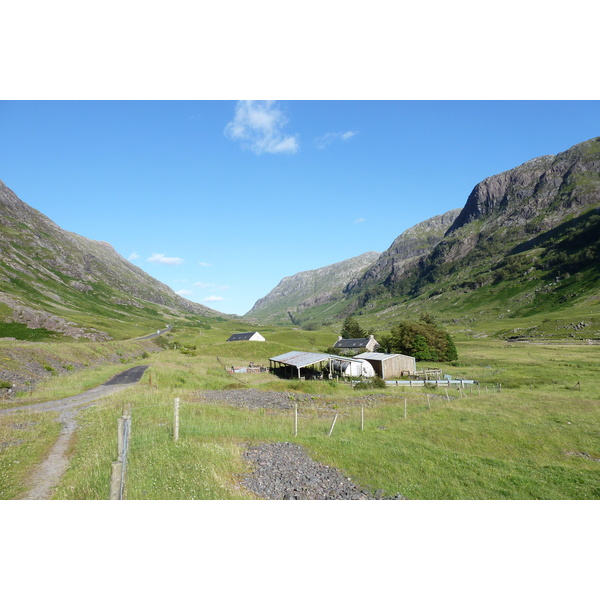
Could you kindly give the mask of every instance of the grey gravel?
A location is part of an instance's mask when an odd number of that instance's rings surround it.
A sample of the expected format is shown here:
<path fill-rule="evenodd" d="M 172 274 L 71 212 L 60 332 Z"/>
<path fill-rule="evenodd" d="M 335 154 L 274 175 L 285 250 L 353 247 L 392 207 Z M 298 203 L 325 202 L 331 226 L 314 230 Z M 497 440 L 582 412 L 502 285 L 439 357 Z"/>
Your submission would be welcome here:
<path fill-rule="evenodd" d="M 384 498 L 380 489 L 373 495 L 361 489 L 337 469 L 312 460 L 301 446 L 287 442 L 277 442 L 249 448 L 244 454 L 245 459 L 250 463 L 253 469 L 251 473 L 243 478 L 242 485 L 262 498 L 278 500 L 359 500 L 382 499 L 406 499 L 400 495 L 390 498 Z"/>
<path fill-rule="evenodd" d="M 305 400 L 313 398 L 310 395 L 302 394 L 293 395 L 286 392 L 280 392 L 266 391 L 254 389 L 233 389 L 229 390 L 203 390 L 201 394 L 197 399 L 203 402 L 221 404 L 226 404 L 246 408 L 260 408 L 289 409 L 293 408 L 294 404 L 297 400 Z"/>

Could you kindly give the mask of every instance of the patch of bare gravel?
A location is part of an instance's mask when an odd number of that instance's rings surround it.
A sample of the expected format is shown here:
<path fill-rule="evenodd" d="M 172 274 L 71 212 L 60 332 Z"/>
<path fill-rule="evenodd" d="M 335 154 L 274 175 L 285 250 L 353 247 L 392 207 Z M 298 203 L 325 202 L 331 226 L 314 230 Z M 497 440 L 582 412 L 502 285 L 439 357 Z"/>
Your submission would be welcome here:
<path fill-rule="evenodd" d="M 312 460 L 301 446 L 287 442 L 266 444 L 250 448 L 245 452 L 244 457 L 252 465 L 252 472 L 243 478 L 242 485 L 261 498 L 279 500 L 342 500 L 407 499 L 400 495 L 386 499 L 380 491 L 373 495 L 358 486 L 336 469 Z"/>

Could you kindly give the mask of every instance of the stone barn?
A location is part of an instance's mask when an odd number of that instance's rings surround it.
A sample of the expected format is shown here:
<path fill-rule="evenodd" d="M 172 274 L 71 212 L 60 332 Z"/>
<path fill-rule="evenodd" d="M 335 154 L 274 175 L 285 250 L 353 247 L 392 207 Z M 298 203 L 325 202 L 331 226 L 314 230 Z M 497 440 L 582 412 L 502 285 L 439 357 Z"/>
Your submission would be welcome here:
<path fill-rule="evenodd" d="M 388 354 L 373 352 L 365 352 L 355 356 L 354 359 L 364 359 L 372 365 L 377 375 L 384 379 L 393 379 L 416 373 L 416 361 L 414 357 L 400 354 Z"/>
<path fill-rule="evenodd" d="M 363 338 L 345 339 L 340 336 L 334 345 L 333 348 L 337 350 L 342 354 L 347 355 L 353 355 L 360 352 L 374 352 L 380 345 L 375 339 L 373 335 L 369 335 L 369 338 Z"/>

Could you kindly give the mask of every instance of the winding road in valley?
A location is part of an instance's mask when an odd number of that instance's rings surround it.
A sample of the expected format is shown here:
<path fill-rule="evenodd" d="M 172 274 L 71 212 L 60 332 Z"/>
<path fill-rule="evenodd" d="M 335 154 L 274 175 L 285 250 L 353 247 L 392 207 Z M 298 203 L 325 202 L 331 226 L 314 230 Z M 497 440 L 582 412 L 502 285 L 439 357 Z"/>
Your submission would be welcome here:
<path fill-rule="evenodd" d="M 141 378 L 148 366 L 136 366 L 117 375 L 104 384 L 81 393 L 64 399 L 0 410 L 0 414 L 10 413 L 19 411 L 40 412 L 55 411 L 59 413 L 58 419 L 62 425 L 62 430 L 57 441 L 51 450 L 48 456 L 33 472 L 29 481 L 29 489 L 20 499 L 38 500 L 50 498 L 54 489 L 58 484 L 68 465 L 67 451 L 74 433 L 77 427 L 76 415 L 80 409 L 99 399 L 112 395 L 137 383 Z"/>

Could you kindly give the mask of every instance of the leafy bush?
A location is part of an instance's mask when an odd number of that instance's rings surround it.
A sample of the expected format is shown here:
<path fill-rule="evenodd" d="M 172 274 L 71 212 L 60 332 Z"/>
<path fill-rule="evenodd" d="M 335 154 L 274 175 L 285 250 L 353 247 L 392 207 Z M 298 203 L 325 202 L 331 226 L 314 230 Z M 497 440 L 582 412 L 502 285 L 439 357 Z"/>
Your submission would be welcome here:
<path fill-rule="evenodd" d="M 437 325 L 432 318 L 427 315 L 417 322 L 404 321 L 391 330 L 390 336 L 382 339 L 382 346 L 389 352 L 409 355 L 420 361 L 449 362 L 457 360 L 458 354 L 454 343 L 449 333 Z"/>

